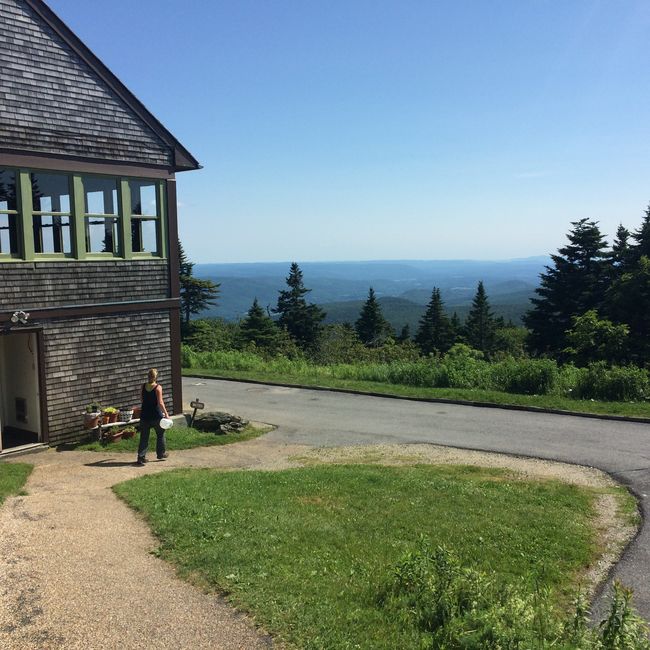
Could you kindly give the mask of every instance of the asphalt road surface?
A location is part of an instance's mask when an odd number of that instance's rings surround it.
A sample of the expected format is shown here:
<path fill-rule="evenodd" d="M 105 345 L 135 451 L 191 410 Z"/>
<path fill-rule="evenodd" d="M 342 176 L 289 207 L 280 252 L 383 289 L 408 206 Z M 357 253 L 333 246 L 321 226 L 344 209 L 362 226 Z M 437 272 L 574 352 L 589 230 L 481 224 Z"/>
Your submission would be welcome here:
<path fill-rule="evenodd" d="M 303 389 L 193 378 L 184 378 L 184 395 L 186 403 L 195 397 L 206 403 L 206 408 L 227 411 L 249 419 L 275 424 L 279 428 L 270 434 L 276 440 L 315 446 L 336 446 L 370 444 L 430 443 L 555 460 L 599 468 L 630 488 L 638 498 L 643 516 L 643 523 L 639 534 L 629 547 L 609 580 L 616 579 L 633 588 L 636 608 L 650 622 L 650 529 L 646 516 L 650 507 L 650 425 L 588 418 L 436 403 L 431 403 Z M 598 598 L 594 608 L 597 615 L 603 613 L 603 598 Z M 603 592 L 606 598 L 609 586 Z"/>

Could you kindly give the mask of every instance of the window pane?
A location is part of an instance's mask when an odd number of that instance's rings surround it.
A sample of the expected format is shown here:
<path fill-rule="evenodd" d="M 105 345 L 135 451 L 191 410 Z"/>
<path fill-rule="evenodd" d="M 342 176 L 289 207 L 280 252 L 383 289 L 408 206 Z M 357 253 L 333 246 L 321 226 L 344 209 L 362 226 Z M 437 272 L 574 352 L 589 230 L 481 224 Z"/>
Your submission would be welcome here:
<path fill-rule="evenodd" d="M 157 220 L 147 219 L 132 218 L 131 224 L 132 236 L 132 250 L 135 252 L 149 252 L 158 254 L 157 237 Z"/>
<path fill-rule="evenodd" d="M 83 181 L 85 197 L 85 212 L 88 214 L 118 214 L 118 198 L 117 179 L 90 177 L 84 177 Z"/>
<path fill-rule="evenodd" d="M 70 218 L 66 216 L 39 215 L 34 217 L 34 240 L 36 253 L 71 253 L 70 226 Z"/>
<path fill-rule="evenodd" d="M 68 175 L 40 173 L 31 173 L 33 205 L 33 211 L 52 212 L 70 212 L 69 176 Z"/>
<path fill-rule="evenodd" d="M 153 181 L 129 180 L 131 199 L 132 215 L 154 216 L 158 216 L 157 193 L 157 184 Z"/>
<path fill-rule="evenodd" d="M 117 218 L 110 218 L 88 217 L 86 222 L 87 226 L 86 235 L 88 252 L 95 253 L 102 252 L 117 253 L 118 249 L 118 239 Z"/>
<path fill-rule="evenodd" d="M 0 214 L 0 254 L 17 254 L 17 227 L 15 215 Z"/>
<path fill-rule="evenodd" d="M 11 170 L 6 170 L 0 169 L 0 210 L 17 210 L 16 179 L 16 173 Z"/>

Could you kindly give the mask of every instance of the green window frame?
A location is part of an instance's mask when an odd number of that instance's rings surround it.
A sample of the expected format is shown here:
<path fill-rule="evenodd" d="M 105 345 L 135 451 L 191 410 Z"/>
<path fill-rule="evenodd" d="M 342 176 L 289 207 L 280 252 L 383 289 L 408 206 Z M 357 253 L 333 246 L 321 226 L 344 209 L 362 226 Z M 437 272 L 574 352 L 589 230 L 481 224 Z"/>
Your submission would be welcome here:
<path fill-rule="evenodd" d="M 72 257 L 74 252 L 73 231 L 73 217 L 72 208 L 73 202 L 72 179 L 70 174 L 46 171 L 38 171 L 29 173 L 29 180 L 31 188 L 31 211 L 33 235 L 34 251 L 36 257 Z"/>
<path fill-rule="evenodd" d="M 81 181 L 83 196 L 83 212 L 85 248 L 87 256 L 114 257 L 123 256 L 124 244 L 121 225 L 122 211 L 121 183 L 120 178 L 105 176 L 83 175 Z"/>
<path fill-rule="evenodd" d="M 130 238 L 131 250 L 134 257 L 165 257 L 165 220 L 163 216 L 166 212 L 165 208 L 163 187 L 161 182 L 153 179 L 137 178 L 129 178 L 128 182 L 129 196 L 129 206 Z"/>
<path fill-rule="evenodd" d="M 20 205 L 20 176 L 17 170 L 10 168 L 0 168 L 0 259 L 14 259 L 20 257 L 20 246 L 21 214 L 19 209 Z"/>
<path fill-rule="evenodd" d="M 0 262 L 9 262 L 54 260 L 61 261 L 141 258 L 146 259 L 162 259 L 167 257 L 167 214 L 165 180 L 142 177 L 124 177 L 83 172 L 70 172 L 1 166 L 0 171 Z M 89 200 L 88 191 L 104 191 L 103 201 Z M 101 230 L 111 240 L 100 246 Z"/>

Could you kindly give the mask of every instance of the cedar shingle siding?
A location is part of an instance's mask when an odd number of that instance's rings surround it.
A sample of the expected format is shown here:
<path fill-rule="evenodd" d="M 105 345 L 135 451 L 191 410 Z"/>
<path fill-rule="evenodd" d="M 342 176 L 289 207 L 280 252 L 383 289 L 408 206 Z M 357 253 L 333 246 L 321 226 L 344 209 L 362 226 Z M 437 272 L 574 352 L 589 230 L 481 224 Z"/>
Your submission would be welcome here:
<path fill-rule="evenodd" d="M 70 155 L 107 160 L 163 165 L 172 164 L 172 152 L 110 89 L 49 26 L 40 20 L 28 6 L 19 0 L 0 0 L 0 59 L 2 70 L 0 76 L 0 146 L 7 149 Z"/>
<path fill-rule="evenodd" d="M 162 299 L 170 297 L 168 260 L 117 261 L 49 262 L 4 264 L 0 270 L 0 310 L 5 311 L 98 303 Z"/>
<path fill-rule="evenodd" d="M 105 406 L 112 405 L 123 407 L 139 405 L 141 384 L 146 378 L 146 370 L 150 367 L 158 368 L 166 405 L 170 413 L 174 412 L 171 385 L 170 340 L 170 314 L 166 311 L 141 313 L 113 314 L 106 316 L 64 319 L 42 322 L 45 342 L 45 368 L 49 422 L 50 444 L 55 445 L 79 439 L 84 408 L 93 399 Z"/>
<path fill-rule="evenodd" d="M 140 387 L 149 367 L 158 367 L 169 413 L 182 412 L 180 368 L 180 329 L 177 272 L 175 171 L 198 168 L 198 162 L 81 43 L 41 0 L 0 0 L 0 166 L 18 169 L 20 210 L 5 213 L 17 221 L 12 235 L 19 243 L 3 250 L 0 261 L 0 335 L 30 331 L 38 346 L 38 389 L 22 389 L 39 398 L 43 419 L 39 439 L 53 445 L 79 440 L 83 435 L 82 412 L 91 401 L 123 408 L 139 404 Z M 85 227 L 82 176 L 96 174 L 117 179 L 129 177 L 156 179 L 159 197 L 157 247 L 150 256 L 133 254 L 128 212 L 117 217 L 126 220 L 119 253 L 86 257 Z M 72 247 L 69 254 L 38 255 L 31 242 L 32 210 L 24 189 L 32 169 L 70 174 L 72 208 L 67 226 Z M 34 362 L 12 360 L 11 370 L 33 378 Z M 31 313 L 27 323 L 11 322 L 12 314 L 21 310 Z M 3 364 L 9 359 L 6 345 L 2 346 Z M 36 423 L 30 420 L 28 432 L 36 433 Z M 122 207 L 128 211 L 129 189 Z M 36 229 L 46 227 L 36 221 Z"/>

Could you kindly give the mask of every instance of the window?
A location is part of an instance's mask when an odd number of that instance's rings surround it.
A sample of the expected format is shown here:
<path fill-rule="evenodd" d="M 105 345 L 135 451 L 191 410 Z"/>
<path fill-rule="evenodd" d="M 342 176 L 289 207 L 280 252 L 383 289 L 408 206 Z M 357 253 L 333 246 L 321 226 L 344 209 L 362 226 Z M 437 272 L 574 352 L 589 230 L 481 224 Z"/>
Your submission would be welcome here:
<path fill-rule="evenodd" d="M 0 169 L 0 255 L 18 255 L 18 209 L 17 186 L 17 175 L 15 171 L 11 170 Z"/>
<path fill-rule="evenodd" d="M 32 193 L 32 204 L 34 239 L 35 253 L 52 253 L 71 254 L 70 201 L 70 179 L 68 175 L 37 172 L 30 174 Z"/>
<path fill-rule="evenodd" d="M 119 206 L 118 181 L 114 178 L 83 177 L 82 181 L 84 189 L 84 208 L 86 247 L 88 253 L 106 253 L 117 254 L 119 250 Z"/>
<path fill-rule="evenodd" d="M 145 180 L 130 180 L 129 185 L 131 197 L 131 222 L 132 248 L 133 252 L 148 252 L 160 256 L 159 245 L 159 230 L 160 208 L 158 198 L 158 185 L 155 181 Z"/>

